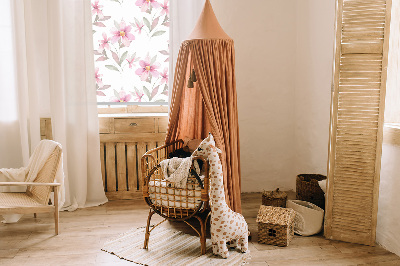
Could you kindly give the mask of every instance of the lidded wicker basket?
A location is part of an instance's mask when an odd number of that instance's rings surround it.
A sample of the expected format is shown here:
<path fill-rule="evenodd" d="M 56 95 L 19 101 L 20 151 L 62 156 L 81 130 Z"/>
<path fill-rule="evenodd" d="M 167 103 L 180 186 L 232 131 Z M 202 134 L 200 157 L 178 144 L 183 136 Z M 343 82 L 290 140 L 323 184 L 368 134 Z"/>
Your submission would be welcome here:
<path fill-rule="evenodd" d="M 323 209 L 325 209 L 325 196 L 323 191 L 317 182 L 326 179 L 326 176 L 318 174 L 299 174 L 296 178 L 296 199 L 299 200 L 310 202 L 314 204 Z"/>
<path fill-rule="evenodd" d="M 284 192 L 279 190 L 279 188 L 275 189 L 277 190 L 271 191 L 264 191 L 262 195 L 262 205 L 270 206 L 279 207 L 285 208 L 286 206 L 287 197 L 287 193 Z"/>
<path fill-rule="evenodd" d="M 258 223 L 258 242 L 260 243 L 273 245 L 285 247 L 288 246 L 294 235 L 294 220 L 296 215 L 295 211 L 291 209 L 269 206 L 261 205 L 258 214 L 256 222 Z"/>

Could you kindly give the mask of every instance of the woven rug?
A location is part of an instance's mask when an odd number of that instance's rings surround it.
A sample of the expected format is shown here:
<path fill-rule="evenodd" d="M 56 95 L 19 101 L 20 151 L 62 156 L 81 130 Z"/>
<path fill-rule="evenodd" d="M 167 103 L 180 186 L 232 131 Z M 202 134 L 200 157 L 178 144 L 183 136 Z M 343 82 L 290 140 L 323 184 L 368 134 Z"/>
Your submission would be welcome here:
<path fill-rule="evenodd" d="M 207 251 L 205 255 L 201 255 L 199 237 L 189 235 L 179 231 L 161 227 L 157 227 L 150 234 L 149 246 L 148 250 L 143 249 L 143 245 L 145 233 L 145 228 L 134 229 L 122 234 L 115 239 L 105 243 L 102 250 L 117 256 L 122 259 L 139 264 L 152 266 L 155 265 L 229 265 L 244 265 L 249 258 L 249 253 L 244 254 L 238 251 L 231 249 L 228 260 L 212 255 L 211 240 L 207 238 Z"/>

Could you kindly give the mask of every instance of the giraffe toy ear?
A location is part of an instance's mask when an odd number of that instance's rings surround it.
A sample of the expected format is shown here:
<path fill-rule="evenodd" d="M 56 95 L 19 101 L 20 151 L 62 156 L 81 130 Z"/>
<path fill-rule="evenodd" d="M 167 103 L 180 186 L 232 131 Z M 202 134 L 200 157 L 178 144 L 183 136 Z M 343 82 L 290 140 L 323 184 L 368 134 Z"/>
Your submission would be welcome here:
<path fill-rule="evenodd" d="M 210 145 L 212 149 L 216 151 L 217 153 L 222 154 L 222 151 L 218 148 L 215 146 L 211 144 L 212 145 Z"/>

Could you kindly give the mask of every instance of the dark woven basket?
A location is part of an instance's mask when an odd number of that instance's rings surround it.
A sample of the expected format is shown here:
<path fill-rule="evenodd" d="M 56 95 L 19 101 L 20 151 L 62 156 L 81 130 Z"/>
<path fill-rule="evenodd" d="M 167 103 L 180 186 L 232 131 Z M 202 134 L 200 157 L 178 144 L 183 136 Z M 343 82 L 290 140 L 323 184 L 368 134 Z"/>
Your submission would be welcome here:
<path fill-rule="evenodd" d="M 287 193 L 283 192 L 284 191 L 279 191 L 279 188 L 278 188 L 274 191 L 264 191 L 264 193 L 262 195 L 262 205 L 270 206 L 279 207 L 285 208 L 286 206 L 287 197 Z"/>
<path fill-rule="evenodd" d="M 317 182 L 326 179 L 326 176 L 318 174 L 298 174 L 296 180 L 296 199 L 313 203 L 314 204 L 323 209 L 325 209 L 325 200 L 324 193 Z"/>

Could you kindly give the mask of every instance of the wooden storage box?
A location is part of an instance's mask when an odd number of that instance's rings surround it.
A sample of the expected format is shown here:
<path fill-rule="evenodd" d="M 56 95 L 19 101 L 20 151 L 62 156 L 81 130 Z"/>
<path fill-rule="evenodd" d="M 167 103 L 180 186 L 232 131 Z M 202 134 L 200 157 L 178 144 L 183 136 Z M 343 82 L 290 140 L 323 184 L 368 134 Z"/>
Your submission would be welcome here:
<path fill-rule="evenodd" d="M 326 176 L 318 174 L 299 174 L 296 178 L 296 199 L 299 200 L 310 202 L 314 204 L 323 209 L 325 209 L 325 196 L 323 191 L 317 182 L 326 179 Z"/>
<path fill-rule="evenodd" d="M 288 246 L 294 235 L 294 220 L 296 215 L 295 211 L 291 209 L 269 206 L 261 205 L 258 214 L 257 218 L 258 228 L 258 242 L 260 243 L 274 245 L 284 247 Z"/>
<path fill-rule="evenodd" d="M 262 195 L 262 205 L 270 206 L 279 207 L 285 208 L 286 206 L 287 197 L 287 193 L 284 192 L 279 190 L 279 188 L 275 189 L 277 190 L 271 191 L 264 191 L 264 193 Z"/>

